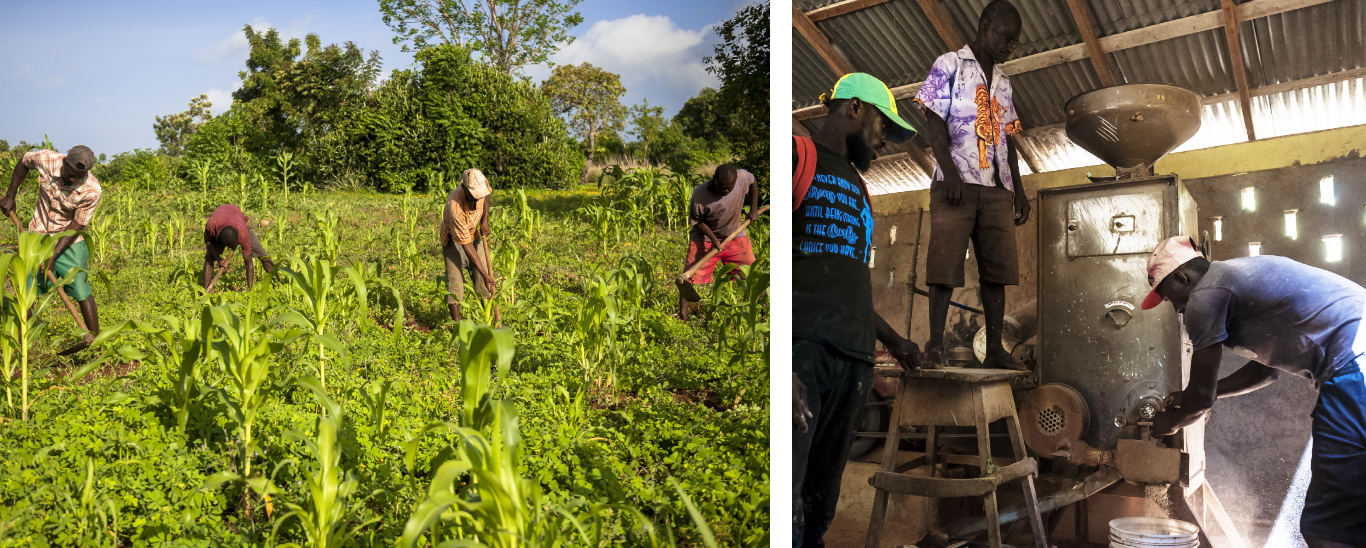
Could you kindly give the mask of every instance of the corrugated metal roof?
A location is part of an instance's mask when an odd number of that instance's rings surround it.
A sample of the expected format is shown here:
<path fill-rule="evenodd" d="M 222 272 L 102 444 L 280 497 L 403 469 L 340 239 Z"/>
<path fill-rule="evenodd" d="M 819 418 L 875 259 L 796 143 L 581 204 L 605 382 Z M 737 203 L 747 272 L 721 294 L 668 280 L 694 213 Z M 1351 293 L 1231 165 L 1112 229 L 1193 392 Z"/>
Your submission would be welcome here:
<path fill-rule="evenodd" d="M 894 87 L 921 81 L 936 57 L 945 51 L 946 47 L 914 0 L 894 0 L 844 15 L 819 21 L 816 25 L 853 66 L 880 79 L 890 87 Z"/>
<path fill-rule="evenodd" d="M 1240 36 L 1243 44 L 1250 88 L 1301 79 L 1366 66 L 1366 0 L 1337 0 L 1246 22 L 1240 24 Z"/>
<path fill-rule="evenodd" d="M 820 95 L 830 90 L 838 78 L 836 74 L 807 41 L 793 28 L 792 87 L 792 109 L 799 109 L 817 104 Z"/>
<path fill-rule="evenodd" d="M 1092 14 L 1098 36 L 1103 37 L 1190 16 L 1221 9 L 1220 0 L 1089 0 L 1088 5 Z M 1062 10 L 1067 11 L 1065 4 Z"/>
<path fill-rule="evenodd" d="M 1250 88 L 1256 88 L 1366 67 L 1366 0 L 1334 0 L 1320 4 L 1243 22 L 1239 31 Z M 921 81 L 935 57 L 947 50 L 914 0 L 893 0 L 874 7 L 817 22 L 857 69 L 876 75 L 893 87 Z M 1059 125 L 1066 119 L 1061 108 L 1070 97 L 1101 87 L 1089 58 L 1012 76 L 1016 108 L 1027 130 L 1019 139 L 1022 148 L 1045 172 L 1102 163 L 1069 141 Z M 1214 29 L 1107 54 L 1120 83 L 1168 83 L 1188 88 L 1208 97 L 1236 92 L 1223 29 Z M 1366 83 L 1361 78 L 1254 98 L 1252 108 L 1258 139 L 1366 123 Z M 1087 0 L 1100 35 L 1107 36 L 1221 9 L 1218 0 Z M 1065 0 L 1014 0 L 1024 22 L 1017 58 L 1081 42 Z M 1236 96 L 1203 107 L 1201 131 L 1176 151 L 1182 151 L 1246 141 L 1245 126 Z M 794 79 L 826 70 L 820 85 L 794 82 L 793 108 L 808 106 L 834 82 L 834 76 L 804 40 L 794 48 Z M 908 160 L 880 164 L 869 177 L 877 190 L 927 187 L 928 177 Z M 989 0 L 939 0 L 954 26 L 966 41 L 973 37 L 978 15 Z M 906 100 L 897 104 L 914 126 L 922 127 L 925 121 Z M 827 5 L 835 0 L 797 0 L 804 10 Z M 907 175 L 892 174 L 895 169 L 907 169 Z M 819 127 L 815 120 L 804 123 L 809 128 Z"/>

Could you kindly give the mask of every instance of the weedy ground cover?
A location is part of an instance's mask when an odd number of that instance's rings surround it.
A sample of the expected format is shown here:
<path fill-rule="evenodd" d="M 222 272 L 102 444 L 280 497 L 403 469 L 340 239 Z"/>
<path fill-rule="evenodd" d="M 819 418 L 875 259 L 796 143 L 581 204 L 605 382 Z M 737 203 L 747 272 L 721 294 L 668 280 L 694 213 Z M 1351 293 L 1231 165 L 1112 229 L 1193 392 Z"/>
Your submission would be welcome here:
<path fill-rule="evenodd" d="M 425 546 L 753 546 L 769 544 L 767 261 L 745 270 L 743 282 L 717 284 L 692 322 L 678 321 L 672 279 L 683 267 L 687 223 L 665 218 L 683 211 L 691 180 L 665 172 L 628 170 L 597 185 L 562 192 L 495 189 L 491 249 L 498 275 L 503 329 L 448 321 L 442 261 L 434 233 L 446 187 L 430 195 L 287 191 L 284 176 L 255 192 L 244 191 L 236 175 L 203 171 L 182 191 L 109 188 L 92 233 L 92 276 L 105 330 L 92 350 L 72 361 L 54 353 L 78 339 L 74 323 L 61 307 L 43 309 L 32 322 L 0 324 L 1 345 L 7 393 L 0 403 L 0 546 L 130 545 Z M 206 297 L 198 286 L 203 216 L 220 202 L 239 201 L 281 269 L 274 277 L 258 271 L 256 289 L 247 293 L 240 261 L 218 283 L 224 289 Z M 752 231 L 757 256 L 768 255 L 767 230 Z M 465 312 L 481 317 L 475 291 L 466 291 Z"/>

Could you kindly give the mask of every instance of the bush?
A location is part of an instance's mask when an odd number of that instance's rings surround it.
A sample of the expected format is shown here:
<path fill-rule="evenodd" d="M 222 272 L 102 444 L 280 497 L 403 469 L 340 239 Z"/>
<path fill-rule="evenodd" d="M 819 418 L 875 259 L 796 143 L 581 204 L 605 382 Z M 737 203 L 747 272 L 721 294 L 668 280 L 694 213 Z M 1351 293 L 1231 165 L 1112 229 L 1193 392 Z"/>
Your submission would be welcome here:
<path fill-rule="evenodd" d="M 371 185 L 396 192 L 405 188 L 426 189 L 430 172 L 441 173 L 450 181 L 466 168 L 478 167 L 500 187 L 537 187 L 562 188 L 574 180 L 583 167 L 583 156 L 536 88 L 472 59 L 468 50 L 455 46 L 440 46 L 418 52 L 421 72 L 398 71 L 359 109 L 354 110 L 320 146 L 318 156 L 320 171 L 336 178 L 348 170 L 362 174 Z"/>
<path fill-rule="evenodd" d="M 179 164 L 178 160 L 155 149 L 135 149 L 130 151 L 119 153 L 96 166 L 93 171 L 96 177 L 104 185 L 127 185 L 145 189 L 164 188 L 172 182 Z"/>

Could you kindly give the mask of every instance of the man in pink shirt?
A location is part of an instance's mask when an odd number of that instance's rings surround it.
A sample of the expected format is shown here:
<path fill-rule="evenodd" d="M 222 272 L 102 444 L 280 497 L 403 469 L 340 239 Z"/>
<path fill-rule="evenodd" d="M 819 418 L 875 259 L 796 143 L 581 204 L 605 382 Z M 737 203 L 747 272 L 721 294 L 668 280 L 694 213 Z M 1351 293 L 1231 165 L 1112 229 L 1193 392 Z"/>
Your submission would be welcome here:
<path fill-rule="evenodd" d="M 254 265 L 252 261 L 253 256 L 260 260 L 267 273 L 274 271 L 274 265 L 260 241 L 250 229 L 248 219 L 237 205 L 225 204 L 215 209 L 206 222 L 204 237 L 206 248 L 203 270 L 203 283 L 205 287 L 211 282 L 213 273 L 213 263 L 223 261 L 225 250 L 241 247 L 246 270 L 248 291 L 254 286 Z"/>

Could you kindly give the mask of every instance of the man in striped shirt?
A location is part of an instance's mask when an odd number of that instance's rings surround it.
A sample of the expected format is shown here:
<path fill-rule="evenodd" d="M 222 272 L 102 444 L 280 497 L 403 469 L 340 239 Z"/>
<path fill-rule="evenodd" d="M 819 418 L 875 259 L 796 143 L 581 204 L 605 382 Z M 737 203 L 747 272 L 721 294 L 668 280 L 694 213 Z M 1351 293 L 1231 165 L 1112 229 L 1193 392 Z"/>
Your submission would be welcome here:
<path fill-rule="evenodd" d="M 77 145 L 64 154 L 49 150 L 38 150 L 25 153 L 13 170 L 10 184 L 4 197 L 0 199 L 0 210 L 6 215 L 12 215 L 16 208 L 16 196 L 19 186 L 32 168 L 38 171 L 39 188 L 37 202 L 27 230 L 45 234 L 58 234 L 66 231 L 79 232 L 89 224 L 102 196 L 102 188 L 96 178 L 89 173 L 96 161 L 92 150 L 84 145 Z M 87 272 L 89 265 L 89 250 L 82 236 L 75 233 L 58 239 L 53 257 L 46 266 L 60 279 L 74 267 L 82 270 L 64 289 L 70 299 L 77 301 L 83 319 L 91 334 L 99 332 L 98 312 Z M 50 282 L 41 275 L 36 282 L 41 293 L 50 290 Z M 84 344 L 88 345 L 94 337 L 87 333 Z"/>

